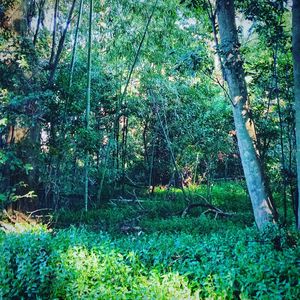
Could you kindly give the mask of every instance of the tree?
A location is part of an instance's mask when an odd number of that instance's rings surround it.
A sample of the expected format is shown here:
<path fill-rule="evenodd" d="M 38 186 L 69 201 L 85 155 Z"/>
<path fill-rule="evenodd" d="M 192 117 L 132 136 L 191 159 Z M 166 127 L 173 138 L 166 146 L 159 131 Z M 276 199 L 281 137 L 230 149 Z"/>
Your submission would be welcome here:
<path fill-rule="evenodd" d="M 53 62 L 50 67 L 49 82 L 50 87 L 53 84 L 55 73 L 57 69 L 61 56 L 62 52 L 64 48 L 65 42 L 66 37 L 69 26 L 72 20 L 73 13 L 74 7 L 75 9 L 76 0 L 73 0 L 71 5 L 66 23 L 65 27 L 59 41 L 56 54 L 54 58 L 53 57 Z M 56 16 L 57 12 L 56 11 L 57 7 L 57 3 L 55 3 L 54 25 L 53 32 L 53 41 L 55 41 L 56 24 Z M 52 57 L 53 50 L 51 50 L 51 55 L 50 62 L 51 64 L 53 55 Z M 55 42 L 53 42 L 52 47 L 55 47 Z"/>
<path fill-rule="evenodd" d="M 90 105 L 91 91 L 91 57 L 92 37 L 92 33 L 93 11 L 93 0 L 90 0 L 89 24 L 88 48 L 88 52 L 87 75 L 87 80 L 86 111 L 86 129 L 88 132 L 90 125 L 90 109 L 91 103 Z M 84 199 L 85 205 L 85 211 L 89 210 L 88 209 L 88 184 L 89 162 L 89 154 L 87 151 L 85 161 L 85 173 L 84 177 L 85 185 Z"/>
<path fill-rule="evenodd" d="M 254 213 L 256 223 L 259 229 L 263 229 L 268 224 L 276 219 L 276 210 L 270 198 L 263 173 L 258 156 L 257 150 L 254 145 L 255 135 L 255 130 L 253 121 L 250 117 L 250 111 L 242 59 L 239 48 L 240 48 L 235 21 L 234 0 L 219 0 L 217 3 L 217 13 L 221 42 L 219 53 L 221 55 L 225 79 L 228 85 L 232 106 L 235 126 L 237 134 L 239 150 L 244 172 L 248 190 L 250 197 Z"/>
<path fill-rule="evenodd" d="M 300 195 L 300 0 L 294 0 L 292 10 L 292 41 L 293 39 L 292 46 L 293 57 L 294 75 L 294 85 L 295 107 L 295 112 L 296 134 L 296 150 L 297 172 L 298 190 L 297 213 L 297 227 L 300 231 L 300 207 L 299 203 Z"/>

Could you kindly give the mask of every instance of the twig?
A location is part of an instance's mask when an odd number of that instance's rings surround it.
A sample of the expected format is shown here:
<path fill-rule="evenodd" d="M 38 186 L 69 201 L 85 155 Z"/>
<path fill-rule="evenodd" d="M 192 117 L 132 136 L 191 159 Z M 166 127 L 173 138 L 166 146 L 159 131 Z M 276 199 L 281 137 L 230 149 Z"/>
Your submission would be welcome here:
<path fill-rule="evenodd" d="M 15 223 L 15 222 L 4 208 L 3 212 L 10 221 L 10 222 Z"/>
<path fill-rule="evenodd" d="M 27 222 L 33 214 L 37 212 L 48 210 L 54 210 L 50 208 L 41 208 L 43 209 L 38 209 L 31 212 L 29 213 L 30 212 L 26 212 L 30 214 L 28 216 L 26 220 Z"/>

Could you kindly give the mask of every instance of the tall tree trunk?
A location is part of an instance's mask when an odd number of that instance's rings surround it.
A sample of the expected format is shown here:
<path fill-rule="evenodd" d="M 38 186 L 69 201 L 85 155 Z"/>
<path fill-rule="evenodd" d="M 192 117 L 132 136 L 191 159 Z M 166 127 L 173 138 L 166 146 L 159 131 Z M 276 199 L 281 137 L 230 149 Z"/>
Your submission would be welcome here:
<path fill-rule="evenodd" d="M 296 209 L 297 209 L 297 227 L 299 231 L 300 229 L 300 170 L 300 0 L 293 0 L 292 15 L 292 40 L 293 38 L 292 46 L 293 58 L 294 72 L 294 84 L 295 106 L 295 112 L 296 134 L 296 153 L 297 171 L 298 193 Z"/>
<path fill-rule="evenodd" d="M 88 68 L 87 88 L 86 109 L 86 129 L 89 130 L 90 116 L 90 108 L 91 86 L 91 57 L 92 35 L 92 26 L 93 4 L 93 0 L 90 0 L 90 4 L 89 23 L 89 27 L 88 48 L 88 64 L 87 68 Z M 87 150 L 85 161 L 85 179 L 84 177 L 85 185 L 84 197 L 85 207 L 85 211 L 89 210 L 88 209 L 88 198 L 89 190 L 88 186 L 89 166 L 89 154 Z"/>
<path fill-rule="evenodd" d="M 82 10 L 83 5 L 83 0 L 80 0 L 78 16 L 75 32 L 74 44 L 73 46 L 72 53 L 71 66 L 70 71 L 69 88 L 72 86 L 73 80 L 73 76 L 75 64 L 77 47 L 78 37 L 79 28 L 81 20 Z"/>
<path fill-rule="evenodd" d="M 235 20 L 234 0 L 217 0 L 217 13 L 221 42 L 220 54 L 222 58 L 226 80 L 228 84 L 232 104 L 234 120 L 237 134 L 239 151 L 246 180 L 248 190 L 252 204 L 256 223 L 259 229 L 263 229 L 268 224 L 276 219 L 276 211 L 269 197 L 259 159 L 254 145 L 255 133 L 253 121 L 249 118 L 249 105 L 243 65 L 239 49 L 239 44 Z"/>
<path fill-rule="evenodd" d="M 62 51 L 63 51 L 64 44 L 67 32 L 73 16 L 73 11 L 75 6 L 76 0 L 73 0 L 71 6 L 67 20 L 66 24 L 61 37 L 59 41 L 55 58 L 53 63 L 50 67 L 50 73 L 48 82 L 50 86 L 53 84 L 55 73 L 58 66 Z"/>
<path fill-rule="evenodd" d="M 133 63 L 130 69 L 127 81 L 123 92 L 121 96 L 120 102 L 121 106 L 123 119 L 122 136 L 121 155 L 122 155 L 121 159 L 122 171 L 122 194 L 124 194 L 125 174 L 127 150 L 127 143 L 128 125 L 129 113 L 126 117 L 127 105 L 126 97 L 127 93 L 127 90 L 129 86 L 133 73 L 133 72 L 138 61 L 139 56 L 141 52 L 142 47 L 152 19 L 158 3 L 158 0 L 156 0 L 154 4 L 150 15 L 147 21 L 143 35 L 138 47 L 137 51 L 135 55 Z"/>
<path fill-rule="evenodd" d="M 54 12 L 53 19 L 53 27 L 52 38 L 52 42 L 51 53 L 49 61 L 49 66 L 51 67 L 53 63 L 55 53 L 56 43 L 56 36 L 57 24 L 58 10 L 59 4 L 59 0 L 55 0 Z"/>
<path fill-rule="evenodd" d="M 41 0 L 39 3 L 38 13 L 38 17 L 36 30 L 34 36 L 33 41 L 34 47 L 36 44 L 37 40 L 41 24 L 43 24 L 42 20 L 43 18 L 43 12 L 45 4 L 45 1 L 47 0 Z"/>

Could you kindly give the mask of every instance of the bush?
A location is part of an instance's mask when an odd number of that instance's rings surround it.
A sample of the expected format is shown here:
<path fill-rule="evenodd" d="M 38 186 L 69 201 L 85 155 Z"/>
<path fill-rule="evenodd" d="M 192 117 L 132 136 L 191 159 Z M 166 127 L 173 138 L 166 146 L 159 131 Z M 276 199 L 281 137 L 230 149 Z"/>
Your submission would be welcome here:
<path fill-rule="evenodd" d="M 50 245 L 51 241 L 51 236 L 47 233 L 41 232 L 39 233 L 25 233 L 21 235 L 7 235 L 2 241 L 0 247 L 0 296 L 6 299 L 34 299 L 37 297 L 47 297 L 51 283 L 51 279 L 52 269 L 49 263 L 49 259 L 51 251 Z"/>

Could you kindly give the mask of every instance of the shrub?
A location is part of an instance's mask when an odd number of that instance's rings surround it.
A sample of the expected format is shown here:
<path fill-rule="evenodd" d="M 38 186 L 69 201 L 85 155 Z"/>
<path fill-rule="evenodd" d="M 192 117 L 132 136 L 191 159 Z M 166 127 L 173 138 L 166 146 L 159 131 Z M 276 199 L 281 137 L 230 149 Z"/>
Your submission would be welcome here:
<path fill-rule="evenodd" d="M 21 235 L 14 235 L 10 234 L 6 236 L 1 243 L 0 248 L 0 276 L 1 280 L 0 287 L 0 295 L 5 299 L 18 298 L 33 299 L 37 297 L 45 297 L 49 294 L 51 275 L 52 269 L 48 262 L 50 253 L 51 253 L 50 246 L 51 239 L 48 233 L 41 232 L 39 233 L 25 233 Z"/>
<path fill-rule="evenodd" d="M 114 238 L 104 233 L 90 232 L 83 228 L 72 228 L 60 230 L 53 234 L 42 232 L 15 234 L 9 234 L 0 240 L 0 296 L 5 299 L 178 299 L 232 299 L 236 298 L 247 299 L 297 299 L 300 293 L 299 270 L 298 262 L 299 252 L 299 233 L 275 229 L 261 234 L 253 228 L 239 229 L 235 227 L 220 232 L 203 235 L 183 233 L 157 233 Z M 276 248 L 275 239 L 280 236 L 280 249 Z"/>

